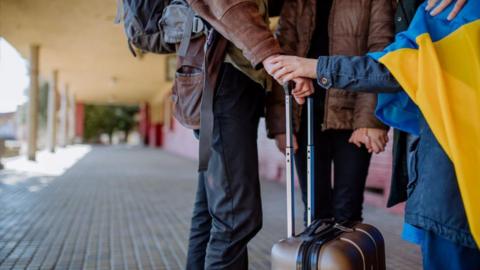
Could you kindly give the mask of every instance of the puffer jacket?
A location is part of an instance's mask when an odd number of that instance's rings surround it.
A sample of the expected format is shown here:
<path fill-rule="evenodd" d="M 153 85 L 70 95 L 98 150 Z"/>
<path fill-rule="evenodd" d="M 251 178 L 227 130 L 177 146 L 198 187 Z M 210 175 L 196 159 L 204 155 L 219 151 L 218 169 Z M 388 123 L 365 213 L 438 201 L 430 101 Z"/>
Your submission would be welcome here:
<path fill-rule="evenodd" d="M 333 0 L 329 18 L 329 54 L 350 56 L 363 55 L 369 52 L 380 51 L 392 41 L 394 35 L 393 22 L 394 24 L 392 0 Z M 377 98 L 375 93 L 355 93 L 332 89 L 326 93 L 323 129 L 336 129 L 351 130 L 361 128 L 380 128 L 387 129 L 387 127 L 377 120 L 374 114 Z M 308 53 L 315 27 L 316 20 L 317 0 L 285 0 L 276 32 L 277 38 L 285 54 L 294 55 L 305 57 Z M 267 98 L 267 107 L 266 111 L 268 135 L 272 137 L 285 132 L 284 94 L 281 85 L 275 85 Z M 300 105 L 295 107 L 295 123 L 298 128 L 302 110 Z"/>

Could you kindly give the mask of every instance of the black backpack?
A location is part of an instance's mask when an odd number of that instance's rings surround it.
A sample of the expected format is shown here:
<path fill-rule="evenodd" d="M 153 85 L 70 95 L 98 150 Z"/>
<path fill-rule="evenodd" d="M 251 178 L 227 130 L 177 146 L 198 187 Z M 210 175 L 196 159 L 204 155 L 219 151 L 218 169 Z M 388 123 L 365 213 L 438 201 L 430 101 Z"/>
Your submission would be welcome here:
<path fill-rule="evenodd" d="M 175 44 L 166 43 L 164 37 L 160 23 L 164 9 L 170 4 L 171 0 L 118 0 L 117 15 L 114 23 L 120 23 L 123 18 L 125 31 L 128 41 L 128 45 L 133 54 L 136 55 L 134 47 L 143 51 L 160 54 L 167 54 L 175 52 Z"/>

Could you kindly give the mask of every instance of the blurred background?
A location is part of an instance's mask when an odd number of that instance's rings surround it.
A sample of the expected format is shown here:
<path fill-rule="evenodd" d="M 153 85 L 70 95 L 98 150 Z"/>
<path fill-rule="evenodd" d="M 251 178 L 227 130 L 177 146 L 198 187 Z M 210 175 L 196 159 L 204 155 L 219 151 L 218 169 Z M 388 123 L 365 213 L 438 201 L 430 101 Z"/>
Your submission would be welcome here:
<path fill-rule="evenodd" d="M 175 68 L 175 55 L 138 54 L 136 58 L 129 52 L 122 25 L 113 24 L 116 11 L 116 0 L 0 0 L 0 169 L 0 269 L 183 269 L 189 223 L 196 183 L 197 142 L 191 130 L 183 128 L 172 116 L 170 94 Z M 367 186 L 365 209 L 366 220 L 380 227 L 387 241 L 387 261 L 389 269 L 420 269 L 419 250 L 400 240 L 403 206 L 387 210 L 385 206 L 390 184 L 391 150 L 390 145 L 385 152 L 373 158 Z M 259 157 L 265 219 L 264 228 L 251 244 L 251 269 L 269 269 L 270 246 L 285 235 L 284 183 L 284 160 L 272 141 L 267 139 L 263 121 L 259 128 Z"/>

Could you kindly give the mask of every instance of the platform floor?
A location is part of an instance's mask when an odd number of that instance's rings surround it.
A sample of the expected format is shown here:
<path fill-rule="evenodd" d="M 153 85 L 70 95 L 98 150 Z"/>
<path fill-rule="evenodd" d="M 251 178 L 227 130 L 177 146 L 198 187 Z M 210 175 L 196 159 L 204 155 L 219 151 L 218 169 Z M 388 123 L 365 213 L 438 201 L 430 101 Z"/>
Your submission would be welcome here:
<path fill-rule="evenodd" d="M 53 155 L 42 153 L 37 164 L 15 159 L 4 161 L 7 169 L 0 172 L 0 269 L 156 269 L 183 269 L 186 254 L 188 231 L 196 181 L 196 163 L 159 150 L 136 147 L 104 147 L 72 146 Z M 285 235 L 284 201 L 284 185 L 262 180 L 264 227 L 249 246 L 250 269 L 270 269 L 269 255 L 272 244 Z M 387 267 L 392 270 L 410 270 L 421 269 L 419 249 L 400 240 L 402 217 L 388 213 L 382 209 L 367 206 L 364 213 L 366 221 L 379 227 L 386 239 Z"/>

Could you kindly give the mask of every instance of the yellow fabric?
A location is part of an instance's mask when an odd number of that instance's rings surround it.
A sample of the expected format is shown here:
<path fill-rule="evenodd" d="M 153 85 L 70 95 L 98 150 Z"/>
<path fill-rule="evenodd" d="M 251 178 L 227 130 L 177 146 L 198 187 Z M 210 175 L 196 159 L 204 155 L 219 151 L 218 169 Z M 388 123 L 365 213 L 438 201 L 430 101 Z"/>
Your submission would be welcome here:
<path fill-rule="evenodd" d="M 454 164 L 459 186 L 471 231 L 478 245 L 480 246 L 480 19 L 463 26 L 444 38 L 434 43 L 428 34 L 422 34 L 416 38 L 419 49 L 401 49 L 387 54 L 379 60 L 386 65 L 411 98 L 419 107 L 437 139 Z"/>

